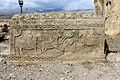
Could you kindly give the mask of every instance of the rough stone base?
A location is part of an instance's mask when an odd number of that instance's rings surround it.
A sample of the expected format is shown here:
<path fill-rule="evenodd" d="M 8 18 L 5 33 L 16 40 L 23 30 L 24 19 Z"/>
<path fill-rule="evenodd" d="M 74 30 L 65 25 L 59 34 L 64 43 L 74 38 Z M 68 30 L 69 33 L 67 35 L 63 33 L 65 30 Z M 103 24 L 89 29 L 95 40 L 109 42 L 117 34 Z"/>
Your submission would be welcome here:
<path fill-rule="evenodd" d="M 103 55 L 105 54 L 101 55 L 102 53 L 95 54 L 95 52 L 92 53 L 94 54 L 89 53 L 88 55 L 87 53 L 87 57 L 84 53 L 84 55 L 76 54 L 69 55 L 69 54 L 65 56 L 64 55 L 59 58 L 55 57 L 57 58 L 53 57 L 55 58 L 49 57 L 45 57 L 37 55 L 35 57 L 35 54 L 32 58 L 32 55 L 28 56 L 18 56 L 20 55 L 13 56 L 15 55 L 11 56 L 13 55 L 9 56 L 9 57 L 7 61 L 7 64 L 10 65 L 24 65 L 39 64 L 44 64 L 59 63 L 64 63 L 62 64 L 67 63 L 72 63 L 73 64 L 80 63 L 88 61 L 96 62 L 105 61 L 105 55 Z M 66 59 L 67 58 L 69 59 Z"/>

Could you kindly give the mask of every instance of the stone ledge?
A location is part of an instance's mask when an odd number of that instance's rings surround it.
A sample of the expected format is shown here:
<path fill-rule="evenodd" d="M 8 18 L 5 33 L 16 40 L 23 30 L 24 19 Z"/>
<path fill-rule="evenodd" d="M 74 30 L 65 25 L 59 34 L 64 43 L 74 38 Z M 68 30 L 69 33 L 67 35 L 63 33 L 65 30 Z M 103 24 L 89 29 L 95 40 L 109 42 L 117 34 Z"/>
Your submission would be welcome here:
<path fill-rule="evenodd" d="M 103 17 L 99 16 L 94 15 L 96 14 L 90 13 L 84 14 L 77 12 L 79 13 L 69 12 L 51 12 L 47 13 L 37 13 L 23 14 L 17 14 L 11 19 L 14 20 L 25 20 L 23 19 L 28 20 L 33 20 L 46 19 L 82 19 L 80 18 L 87 19 L 85 18 L 90 19 L 95 19 L 93 18 L 98 19 L 99 18 L 100 19 Z"/>

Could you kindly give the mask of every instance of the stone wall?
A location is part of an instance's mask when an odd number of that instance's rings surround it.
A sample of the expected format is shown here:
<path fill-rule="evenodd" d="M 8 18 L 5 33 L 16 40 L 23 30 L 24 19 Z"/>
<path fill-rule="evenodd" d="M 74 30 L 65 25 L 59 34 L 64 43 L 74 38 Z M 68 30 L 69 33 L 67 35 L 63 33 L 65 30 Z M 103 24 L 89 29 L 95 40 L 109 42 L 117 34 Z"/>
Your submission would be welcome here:
<path fill-rule="evenodd" d="M 14 63 L 16 62 L 20 64 L 21 63 L 25 63 L 25 62 L 29 63 L 42 62 L 76 62 L 74 61 L 81 62 L 87 60 L 100 60 L 104 59 L 103 47 L 104 43 L 104 20 L 103 22 L 102 18 L 97 18 L 92 16 L 92 18 L 88 17 L 88 19 L 85 18 L 80 16 L 79 13 L 41 13 L 39 14 L 31 14 L 15 15 L 12 19 L 10 23 L 11 29 L 10 33 L 11 33 L 10 45 L 11 51 L 8 61 L 8 63 Z"/>

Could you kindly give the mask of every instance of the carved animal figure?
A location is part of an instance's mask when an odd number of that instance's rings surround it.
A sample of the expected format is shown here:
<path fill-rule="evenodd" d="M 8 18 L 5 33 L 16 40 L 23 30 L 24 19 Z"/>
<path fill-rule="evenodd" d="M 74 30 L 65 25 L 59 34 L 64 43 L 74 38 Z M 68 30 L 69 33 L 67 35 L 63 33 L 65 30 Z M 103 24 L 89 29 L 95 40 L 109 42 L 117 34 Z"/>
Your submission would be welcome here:
<path fill-rule="evenodd" d="M 95 9 L 95 13 L 98 15 L 103 15 L 104 9 L 104 0 L 94 0 Z"/>

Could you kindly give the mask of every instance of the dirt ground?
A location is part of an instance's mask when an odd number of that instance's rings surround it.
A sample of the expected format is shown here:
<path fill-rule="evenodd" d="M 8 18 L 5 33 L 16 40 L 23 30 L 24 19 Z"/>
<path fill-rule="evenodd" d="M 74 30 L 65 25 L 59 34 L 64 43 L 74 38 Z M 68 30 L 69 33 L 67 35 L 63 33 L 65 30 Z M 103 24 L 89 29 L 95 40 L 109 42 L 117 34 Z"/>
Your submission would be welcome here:
<path fill-rule="evenodd" d="M 62 64 L 58 63 L 54 64 L 38 64 L 34 65 L 20 66 L 10 66 L 6 64 L 6 57 L 9 53 L 9 41 L 7 40 L 5 41 L 0 43 L 0 80 L 120 80 L 120 66 L 119 53 L 112 53 L 107 57 L 108 59 L 108 61 L 100 62 L 95 63 L 91 61 L 87 61 L 79 64 Z"/>

